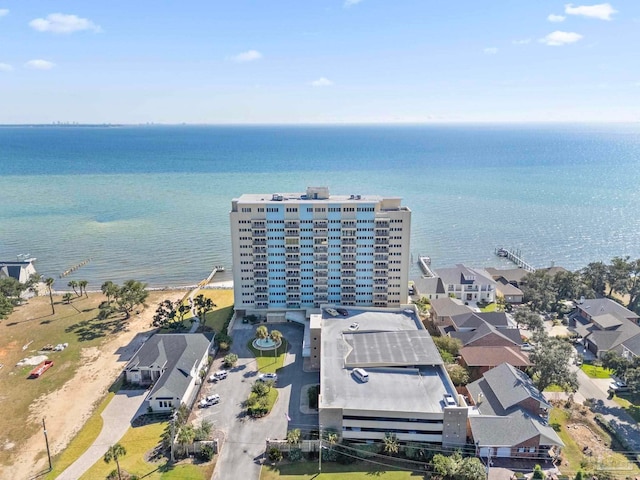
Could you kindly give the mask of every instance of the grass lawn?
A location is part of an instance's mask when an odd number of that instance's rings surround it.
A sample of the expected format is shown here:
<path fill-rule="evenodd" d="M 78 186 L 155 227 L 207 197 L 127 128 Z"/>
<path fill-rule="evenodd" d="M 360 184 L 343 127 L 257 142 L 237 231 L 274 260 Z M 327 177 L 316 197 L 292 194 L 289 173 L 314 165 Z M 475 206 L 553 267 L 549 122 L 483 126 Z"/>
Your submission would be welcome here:
<path fill-rule="evenodd" d="M 428 478 L 421 473 L 383 469 L 378 466 L 365 463 L 357 463 L 349 465 L 344 465 L 326 462 L 322 464 L 322 473 L 318 475 L 318 462 L 300 462 L 298 463 L 279 465 L 274 467 L 270 466 L 264 466 L 261 471 L 260 480 L 300 480 L 304 479 L 325 480 L 365 480 L 373 477 L 385 480 L 414 480 Z"/>
<path fill-rule="evenodd" d="M 212 464 L 195 465 L 190 463 L 178 463 L 174 465 L 167 465 L 165 459 L 157 462 L 147 462 L 144 457 L 158 445 L 162 434 L 168 422 L 158 422 L 139 427 L 131 427 L 119 442 L 126 449 L 127 453 L 120 461 L 121 469 L 149 480 L 183 479 L 196 480 L 203 480 L 210 477 L 212 470 Z M 101 459 L 88 470 L 80 479 L 89 480 L 104 478 L 117 467 L 114 462 L 107 464 Z"/>
<path fill-rule="evenodd" d="M 281 346 L 275 351 L 264 351 L 264 352 L 253 347 L 252 340 L 248 343 L 247 347 L 252 351 L 256 358 L 258 371 L 262 373 L 274 373 L 283 366 L 285 357 L 288 347 L 288 343 L 283 337 Z"/>
<path fill-rule="evenodd" d="M 553 384 L 552 384 L 543 391 L 548 392 L 562 392 L 564 391 L 560 386 Z"/>
<path fill-rule="evenodd" d="M 611 370 L 603 368 L 604 367 L 594 365 L 587 363 L 583 363 L 580 368 L 591 378 L 602 379 L 610 378 L 611 374 L 612 374 Z"/>
<path fill-rule="evenodd" d="M 217 307 L 206 313 L 204 320 L 202 324 L 216 332 L 220 332 L 230 314 L 233 309 L 233 289 L 200 289 L 197 293 L 196 297 L 201 294 L 206 298 L 210 298 Z M 191 321 L 186 321 L 191 317 L 190 313 L 185 316 L 185 325 L 190 325 Z"/>
<path fill-rule="evenodd" d="M 91 445 L 101 431 L 103 426 L 103 421 L 101 414 L 115 395 L 122 383 L 122 378 L 120 378 L 117 383 L 112 386 L 108 393 L 98 406 L 82 428 L 65 449 L 65 450 L 52 459 L 54 469 L 46 475 L 45 480 L 53 480 L 84 453 Z"/>
<path fill-rule="evenodd" d="M 480 309 L 483 312 L 493 312 L 497 311 L 497 304 L 494 302 L 487 305 L 487 306 Z"/>
<path fill-rule="evenodd" d="M 640 398 L 632 395 L 626 395 L 622 396 L 614 395 L 613 400 L 619 405 L 626 410 L 626 411 L 632 418 L 638 422 L 640 422 Z"/>

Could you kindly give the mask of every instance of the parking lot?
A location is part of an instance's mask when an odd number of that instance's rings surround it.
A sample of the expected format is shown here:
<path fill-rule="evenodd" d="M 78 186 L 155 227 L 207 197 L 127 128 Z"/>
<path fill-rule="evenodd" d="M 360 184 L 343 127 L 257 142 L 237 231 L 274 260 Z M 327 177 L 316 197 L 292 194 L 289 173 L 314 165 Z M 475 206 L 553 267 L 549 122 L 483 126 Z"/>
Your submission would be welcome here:
<path fill-rule="evenodd" d="M 197 421 L 207 420 L 212 422 L 215 430 L 223 431 L 225 437 L 223 446 L 213 479 L 231 478 L 258 479 L 266 438 L 286 438 L 287 428 L 300 428 L 303 432 L 317 428 L 318 422 L 317 414 L 303 414 L 300 409 L 301 393 L 303 385 L 319 383 L 319 374 L 303 372 L 301 351 L 302 347 L 303 329 L 302 325 L 292 323 L 268 325 L 269 329 L 275 328 L 282 332 L 289 345 L 283 368 L 278 371 L 277 387 L 279 396 L 272 412 L 266 417 L 255 420 L 246 416 L 242 405 L 250 393 L 251 387 L 261 373 L 256 370 L 256 359 L 247 347 L 248 342 L 255 337 L 255 326 L 240 324 L 233 332 L 233 344 L 230 352 L 238 354 L 238 364 L 233 368 L 229 369 L 227 378 L 214 383 L 207 382 L 202 388 L 200 397 L 216 394 L 220 394 L 220 403 L 204 408 L 198 408 L 194 410 Z M 221 369 L 222 358 L 215 360 L 209 374 Z"/>

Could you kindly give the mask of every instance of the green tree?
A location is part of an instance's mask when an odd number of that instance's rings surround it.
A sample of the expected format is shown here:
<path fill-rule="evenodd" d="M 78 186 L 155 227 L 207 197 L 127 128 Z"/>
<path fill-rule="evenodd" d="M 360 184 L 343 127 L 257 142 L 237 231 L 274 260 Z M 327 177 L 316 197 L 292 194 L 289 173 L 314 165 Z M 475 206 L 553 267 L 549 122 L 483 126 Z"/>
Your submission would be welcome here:
<path fill-rule="evenodd" d="M 80 296 L 82 296 L 83 290 L 85 295 L 88 299 L 88 294 L 86 288 L 88 284 L 88 281 L 86 280 L 81 280 L 77 282 L 80 289 Z"/>
<path fill-rule="evenodd" d="M 544 325 L 543 321 L 539 314 L 532 311 L 525 305 L 517 309 L 517 310 L 514 314 L 514 318 L 519 329 L 521 324 L 528 330 L 532 331 L 541 330 L 543 329 Z"/>
<path fill-rule="evenodd" d="M 55 314 L 55 310 L 52 293 L 52 288 L 55 281 L 53 278 L 49 277 L 45 279 L 45 285 L 47 286 L 50 298 L 50 301 L 52 309 L 52 314 Z"/>
<path fill-rule="evenodd" d="M 383 441 L 384 445 L 383 446 L 383 450 L 386 454 L 393 455 L 397 454 L 399 451 L 400 445 L 396 435 L 393 433 L 386 432 Z"/>
<path fill-rule="evenodd" d="M 457 473 L 457 478 L 464 480 L 484 480 L 486 477 L 486 470 L 485 465 L 481 462 L 479 458 L 473 457 L 466 457 L 460 462 Z"/>
<path fill-rule="evenodd" d="M 77 297 L 81 295 L 82 294 L 78 295 L 77 286 L 78 288 L 78 282 L 74 280 L 72 280 L 68 282 L 67 286 L 72 288 Z"/>
<path fill-rule="evenodd" d="M 10 314 L 13 310 L 14 306 L 13 302 L 2 294 L 0 292 L 0 319 L 4 318 Z"/>
<path fill-rule="evenodd" d="M 469 380 L 469 373 L 466 368 L 461 365 L 455 363 L 451 363 L 446 365 L 446 369 L 454 385 L 459 386 L 463 386 L 467 384 Z"/>
<path fill-rule="evenodd" d="M 19 299 L 19 298 L 23 291 L 27 288 L 26 284 L 21 284 L 19 281 L 12 277 L 7 277 L 3 278 L 0 278 L 0 294 L 10 299 Z"/>
<path fill-rule="evenodd" d="M 195 297 L 194 302 L 196 309 L 197 315 L 203 323 L 206 321 L 206 314 L 214 308 L 218 307 L 211 299 L 206 297 L 202 294 Z"/>
<path fill-rule="evenodd" d="M 271 339 L 272 340 L 277 344 L 282 341 L 283 336 L 281 332 L 278 330 L 272 330 L 269 335 Z"/>
<path fill-rule="evenodd" d="M 114 282 L 110 281 L 107 281 L 102 284 L 101 289 L 102 293 L 107 297 L 107 301 L 109 302 L 116 297 L 119 287 Z"/>
<path fill-rule="evenodd" d="M 444 352 L 448 353 L 453 359 L 458 356 L 460 348 L 462 348 L 462 343 L 459 339 L 448 336 L 443 336 L 439 337 L 433 337 L 433 340 L 436 346 L 441 353 Z"/>
<path fill-rule="evenodd" d="M 560 386 L 565 392 L 575 392 L 578 387 L 577 373 L 573 371 L 570 366 L 572 351 L 572 346 L 561 339 L 554 337 L 548 337 L 543 331 L 535 337 L 537 344 L 534 350 L 529 357 L 532 364 L 531 371 L 533 380 L 536 387 L 541 392 L 553 384 Z"/>
<path fill-rule="evenodd" d="M 265 382 L 257 381 L 252 385 L 251 390 L 258 398 L 262 397 L 266 397 L 270 391 L 272 382 Z"/>
<path fill-rule="evenodd" d="M 190 424 L 186 424 L 181 427 L 178 433 L 177 440 L 180 445 L 182 445 L 188 456 L 188 446 L 194 442 L 196 434 L 194 427 Z"/>
<path fill-rule="evenodd" d="M 301 437 L 301 433 L 300 429 L 292 429 L 287 432 L 287 442 L 291 445 L 296 445 L 300 443 Z"/>
<path fill-rule="evenodd" d="M 117 468 L 118 473 L 118 477 L 120 480 L 122 479 L 120 467 L 119 463 L 119 459 L 125 456 L 127 452 L 126 451 L 125 447 L 118 443 L 117 443 L 109 447 L 103 458 L 104 462 L 108 464 L 112 461 L 115 461 Z"/>
<path fill-rule="evenodd" d="M 607 279 L 607 283 L 609 286 L 608 296 L 612 296 L 614 291 L 623 295 L 627 293 L 629 277 L 630 277 L 632 268 L 630 262 L 630 256 L 625 257 L 615 257 L 611 260 L 611 264 L 608 266 Z"/>
<path fill-rule="evenodd" d="M 623 357 L 618 353 L 614 351 L 607 351 L 602 355 L 601 359 L 603 367 L 612 370 L 619 378 L 625 378 L 628 370 L 632 368 L 640 367 L 640 365 L 636 365 L 637 361 L 631 361 Z"/>
<path fill-rule="evenodd" d="M 200 426 L 195 429 L 195 434 L 194 441 L 203 441 L 208 439 L 211 433 L 213 428 L 213 424 L 209 421 L 203 420 L 200 425 Z"/>
<path fill-rule="evenodd" d="M 257 339 L 263 340 L 267 338 L 268 338 L 269 334 L 267 327 L 263 325 L 257 327 L 255 335 L 256 340 Z"/>
<path fill-rule="evenodd" d="M 165 299 L 158 306 L 153 317 L 152 326 L 160 328 L 166 328 L 173 329 L 176 324 L 175 320 L 176 314 L 173 302 L 171 300 Z"/>
<path fill-rule="evenodd" d="M 117 309 L 125 315 L 125 319 L 128 319 L 133 309 L 140 305 L 143 305 L 149 293 L 146 289 L 147 284 L 134 280 L 128 280 L 118 289 L 114 300 L 117 306 Z"/>
<path fill-rule="evenodd" d="M 459 452 L 457 452 L 450 456 L 439 454 L 434 455 L 432 462 L 434 472 L 440 477 L 446 480 L 453 479 L 458 471 L 458 464 L 461 459 Z"/>
<path fill-rule="evenodd" d="M 74 296 L 70 293 L 68 292 L 63 295 L 63 300 L 66 304 L 70 304 L 73 297 Z"/>
<path fill-rule="evenodd" d="M 524 302 L 529 303 L 531 310 L 538 312 L 546 312 L 551 310 L 556 303 L 556 294 L 553 282 L 553 278 L 546 271 L 538 270 L 536 272 L 527 274 L 523 277 L 521 289 L 524 295 Z"/>
<path fill-rule="evenodd" d="M 228 367 L 234 367 L 238 360 L 238 355 L 233 353 L 230 353 L 224 356 L 224 365 Z"/>
<path fill-rule="evenodd" d="M 608 269 L 607 265 L 600 261 L 598 262 L 591 262 L 586 267 L 581 270 L 582 281 L 598 296 L 600 297 L 604 296 L 607 284 L 607 277 Z"/>

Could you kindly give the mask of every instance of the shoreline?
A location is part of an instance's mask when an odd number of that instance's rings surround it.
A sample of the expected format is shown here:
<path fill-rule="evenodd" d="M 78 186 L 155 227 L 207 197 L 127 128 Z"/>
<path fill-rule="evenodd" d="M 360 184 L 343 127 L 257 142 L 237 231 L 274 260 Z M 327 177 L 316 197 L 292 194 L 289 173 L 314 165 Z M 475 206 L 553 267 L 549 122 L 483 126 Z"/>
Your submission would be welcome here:
<path fill-rule="evenodd" d="M 150 292 L 169 291 L 188 291 L 197 289 L 206 290 L 225 290 L 234 288 L 234 284 L 233 280 L 228 280 L 224 281 L 212 282 L 204 286 L 198 284 L 177 286 L 147 287 L 146 290 Z M 73 289 L 53 289 L 51 294 L 55 296 L 59 295 L 63 295 L 67 293 L 74 293 Z M 37 296 L 45 296 L 49 294 L 47 287 L 43 284 L 39 284 Z M 102 293 L 100 289 L 88 289 L 85 293 L 96 294 Z"/>

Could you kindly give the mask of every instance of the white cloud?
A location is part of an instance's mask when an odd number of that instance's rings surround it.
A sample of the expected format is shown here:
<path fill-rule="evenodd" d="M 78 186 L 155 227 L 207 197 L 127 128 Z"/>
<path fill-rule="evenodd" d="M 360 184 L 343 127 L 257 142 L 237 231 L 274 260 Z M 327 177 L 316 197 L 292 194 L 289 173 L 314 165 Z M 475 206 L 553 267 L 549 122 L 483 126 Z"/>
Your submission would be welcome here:
<path fill-rule="evenodd" d="M 584 37 L 580 34 L 573 32 L 555 31 L 540 39 L 539 41 L 549 46 L 561 46 L 574 43 L 582 39 Z"/>
<path fill-rule="evenodd" d="M 566 18 L 566 17 L 562 15 L 550 14 L 547 18 L 548 21 L 551 22 L 556 23 L 563 22 Z"/>
<path fill-rule="evenodd" d="M 335 83 L 325 77 L 320 77 L 320 78 L 311 82 L 310 83 L 311 86 L 316 87 L 326 87 L 333 86 L 334 84 Z"/>
<path fill-rule="evenodd" d="M 521 45 L 530 44 L 532 40 L 531 38 L 528 38 L 526 39 L 513 40 L 512 43 L 512 44 L 517 45 Z"/>
<path fill-rule="evenodd" d="M 238 63 L 242 63 L 249 62 L 261 59 L 263 56 L 259 51 L 255 50 L 248 50 L 248 51 L 240 53 L 230 58 L 234 61 Z"/>
<path fill-rule="evenodd" d="M 588 5 L 578 6 L 574 7 L 573 4 L 565 4 L 565 13 L 571 15 L 576 15 L 605 20 L 611 20 L 611 15 L 618 12 L 608 3 L 602 3 L 604 4 Z"/>
<path fill-rule="evenodd" d="M 361 2 L 363 0 L 345 0 L 344 3 L 344 7 L 347 8 L 348 8 L 357 4 Z"/>
<path fill-rule="evenodd" d="M 9 64 L 4 63 L 0 63 L 0 72 L 9 72 L 13 71 L 13 67 Z"/>
<path fill-rule="evenodd" d="M 55 63 L 45 60 L 39 59 L 35 59 L 27 62 L 23 65 L 27 68 L 38 70 L 49 70 L 55 67 Z"/>
<path fill-rule="evenodd" d="M 94 24 L 91 20 L 73 15 L 58 13 L 48 14 L 47 18 L 37 18 L 28 23 L 34 29 L 41 32 L 47 32 L 63 34 L 68 34 L 79 31 L 89 30 L 97 33 L 102 31 L 100 26 Z"/>
<path fill-rule="evenodd" d="M 494 47 L 489 47 L 484 49 L 484 54 L 489 55 L 493 55 L 497 54 L 498 50 L 498 48 Z"/>
<path fill-rule="evenodd" d="M 0 9 L 0 17 L 3 17 L 9 14 L 9 10 L 7 9 Z"/>

